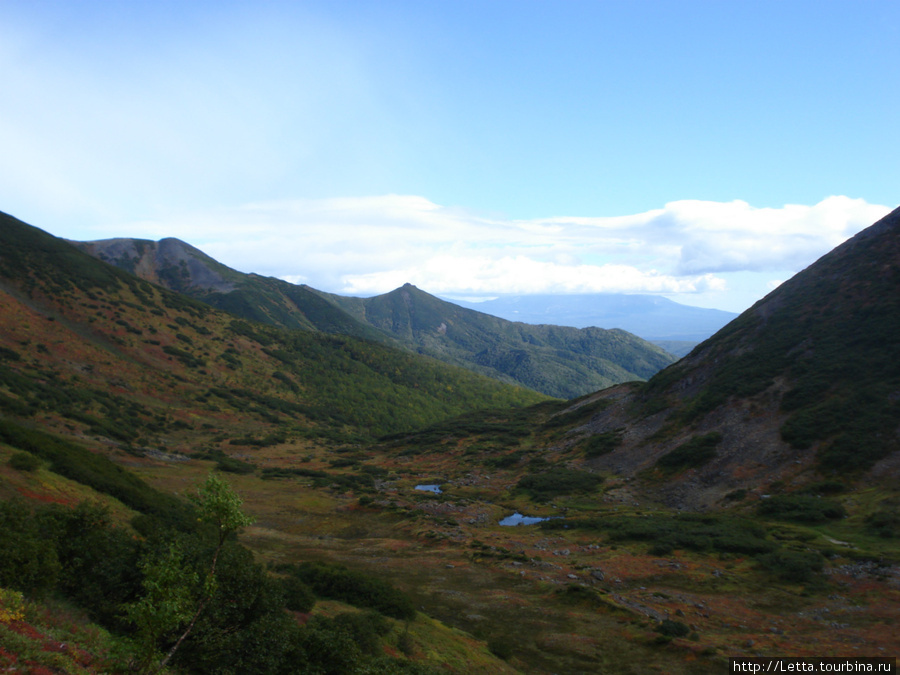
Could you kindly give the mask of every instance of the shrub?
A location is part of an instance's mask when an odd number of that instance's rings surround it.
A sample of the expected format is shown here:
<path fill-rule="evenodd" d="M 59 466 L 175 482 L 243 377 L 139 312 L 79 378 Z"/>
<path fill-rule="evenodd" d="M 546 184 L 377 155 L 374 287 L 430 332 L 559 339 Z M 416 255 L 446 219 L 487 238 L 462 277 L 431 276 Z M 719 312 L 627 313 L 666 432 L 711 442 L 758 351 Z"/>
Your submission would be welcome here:
<path fill-rule="evenodd" d="M 757 509 L 757 513 L 762 516 L 785 520 L 815 524 L 845 517 L 846 513 L 842 505 L 836 502 L 807 494 L 791 494 L 775 496 L 762 501 Z"/>
<path fill-rule="evenodd" d="M 673 543 L 669 541 L 659 541 L 653 544 L 649 550 L 649 554 L 655 556 L 666 556 L 671 554 L 674 549 Z"/>
<path fill-rule="evenodd" d="M 136 510 L 158 518 L 180 528 L 189 527 L 191 522 L 190 507 L 176 497 L 164 494 L 152 488 L 136 475 L 116 464 L 105 456 L 93 453 L 81 446 L 63 439 L 32 429 L 28 429 L 8 420 L 0 420 L 0 440 L 18 449 L 26 451 L 49 462 L 51 471 L 116 498 Z"/>
<path fill-rule="evenodd" d="M 364 654 L 373 655 L 378 654 L 382 649 L 381 638 L 389 632 L 391 627 L 387 620 L 381 615 L 373 611 L 356 613 L 344 613 L 334 617 L 331 621 L 333 627 L 350 635 L 354 642 Z"/>
<path fill-rule="evenodd" d="M 285 601 L 285 605 L 288 610 L 307 613 L 315 606 L 316 599 L 314 593 L 305 583 L 295 576 L 287 576 L 281 580 Z"/>
<path fill-rule="evenodd" d="M 586 493 L 595 491 L 603 481 L 602 477 L 594 474 L 559 467 L 543 473 L 534 474 L 523 477 L 517 484 L 517 488 L 525 492 L 536 501 L 548 501 L 558 496 L 576 493 Z"/>
<path fill-rule="evenodd" d="M 11 456 L 8 463 L 10 467 L 19 471 L 26 472 L 32 472 L 37 470 L 41 465 L 40 460 L 32 454 L 25 452 L 17 452 Z"/>
<path fill-rule="evenodd" d="M 722 440 L 722 435 L 717 432 L 712 432 L 691 439 L 674 450 L 660 457 L 656 465 L 666 473 L 670 473 L 699 466 L 706 463 L 716 456 L 716 448 Z"/>
<path fill-rule="evenodd" d="M 684 637 L 688 636 L 691 632 L 689 626 L 681 622 L 673 620 L 665 619 L 656 627 L 656 631 L 665 636 L 673 638 Z"/>
<path fill-rule="evenodd" d="M 774 546 L 766 537 L 765 529 L 757 523 L 746 519 L 711 515 L 687 514 L 675 516 L 663 515 L 639 516 L 610 516 L 592 519 L 555 519 L 542 522 L 539 526 L 544 529 L 572 528 L 607 531 L 611 541 L 650 541 L 659 555 L 665 555 L 676 549 L 688 549 L 698 551 L 714 550 L 723 553 L 736 553 L 753 555 L 772 551 Z"/>
<path fill-rule="evenodd" d="M 217 460 L 216 468 L 220 471 L 241 474 L 249 474 L 254 472 L 256 468 L 254 464 L 246 462 L 227 456 L 223 456 Z"/>
<path fill-rule="evenodd" d="M 487 466 L 499 469 L 505 469 L 514 467 L 524 458 L 525 454 L 521 451 L 516 451 L 514 452 L 486 459 L 483 463 Z"/>
<path fill-rule="evenodd" d="M 513 648 L 511 643 L 507 640 L 503 638 L 494 638 L 488 641 L 487 646 L 489 650 L 492 654 L 505 661 L 508 661 L 513 655 Z"/>
<path fill-rule="evenodd" d="M 837 481 L 823 481 L 812 484 L 803 489 L 803 492 L 811 494 L 823 495 L 828 494 L 838 494 L 843 492 L 848 488 L 844 483 Z"/>
<path fill-rule="evenodd" d="M 892 538 L 900 536 L 900 512 L 895 508 L 882 508 L 866 517 L 866 525 L 879 536 L 885 538 Z"/>
<path fill-rule="evenodd" d="M 24 596 L 20 592 L 0 587 L 0 623 L 6 623 L 23 620 L 25 616 Z"/>
<path fill-rule="evenodd" d="M 321 617 L 314 617 L 300 632 L 300 646 L 311 668 L 305 669 L 301 672 L 312 672 L 324 675 L 341 675 L 357 671 L 363 659 L 363 654 L 348 631 L 336 629 L 332 621 Z"/>
<path fill-rule="evenodd" d="M 31 594 L 39 595 L 52 588 L 55 584 L 61 567 L 51 538 L 47 537 L 33 513 L 24 503 L 16 502 L 0 502 L 0 585 Z"/>
<path fill-rule="evenodd" d="M 822 556 L 816 551 L 800 551 L 780 550 L 775 552 L 761 556 L 758 560 L 761 566 L 768 571 L 773 573 L 779 578 L 785 581 L 799 583 L 807 582 L 811 580 L 822 571 L 824 563 Z"/>
<path fill-rule="evenodd" d="M 293 573 L 311 588 L 317 596 L 345 601 L 358 607 L 374 609 L 387 616 L 402 620 L 410 620 L 415 618 L 415 608 L 410 598 L 404 593 L 385 581 L 362 573 L 352 571 L 341 565 L 312 562 L 306 562 L 293 568 Z"/>
<path fill-rule="evenodd" d="M 610 453 L 623 443 L 622 435 L 614 431 L 609 431 L 590 437 L 581 444 L 586 458 L 595 458 Z"/>
<path fill-rule="evenodd" d="M 112 525 L 108 509 L 104 506 L 82 502 L 72 509 L 51 506 L 40 513 L 44 532 L 54 533 L 56 551 L 61 567 L 57 588 L 69 598 L 86 609 L 92 618 L 109 628 L 122 629 L 122 605 L 133 600 L 140 591 L 141 576 L 139 563 L 141 544 L 129 533 Z"/>

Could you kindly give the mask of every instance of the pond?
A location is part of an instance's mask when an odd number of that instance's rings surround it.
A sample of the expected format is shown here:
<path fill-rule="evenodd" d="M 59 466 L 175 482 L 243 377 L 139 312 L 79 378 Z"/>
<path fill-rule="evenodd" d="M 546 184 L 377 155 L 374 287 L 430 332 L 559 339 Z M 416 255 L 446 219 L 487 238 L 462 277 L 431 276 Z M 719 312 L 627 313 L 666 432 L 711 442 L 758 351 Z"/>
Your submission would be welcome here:
<path fill-rule="evenodd" d="M 532 525 L 552 518 L 549 517 L 535 517 L 525 516 L 517 512 L 513 512 L 515 513 L 499 521 L 499 525 L 504 526 Z"/>
<path fill-rule="evenodd" d="M 423 484 L 415 486 L 415 490 L 419 490 L 431 492 L 437 494 L 441 494 L 442 490 L 440 489 L 440 485 L 436 484 Z"/>

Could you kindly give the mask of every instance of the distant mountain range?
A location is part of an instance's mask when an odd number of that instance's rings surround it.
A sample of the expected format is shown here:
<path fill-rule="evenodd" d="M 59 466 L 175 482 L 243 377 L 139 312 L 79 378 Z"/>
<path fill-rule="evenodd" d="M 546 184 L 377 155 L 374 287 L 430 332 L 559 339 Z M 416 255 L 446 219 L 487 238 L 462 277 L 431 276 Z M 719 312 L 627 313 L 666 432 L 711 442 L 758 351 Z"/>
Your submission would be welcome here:
<path fill-rule="evenodd" d="M 484 302 L 453 301 L 459 305 L 507 319 L 532 324 L 549 324 L 578 327 L 618 328 L 630 332 L 656 344 L 679 356 L 683 356 L 695 345 L 711 336 L 738 315 L 734 313 L 684 305 L 659 296 L 635 294 L 609 294 L 505 296 Z"/>
<path fill-rule="evenodd" d="M 376 341 L 432 357 L 511 384 L 517 384 L 554 397 L 573 398 L 623 381 L 647 379 L 676 359 L 665 350 L 623 330 L 539 325 L 514 322 L 443 301 L 409 284 L 384 295 L 368 298 L 349 298 L 253 274 L 245 274 L 229 268 L 184 242 L 172 238 L 155 241 L 120 239 L 71 243 L 96 257 L 140 277 L 242 317 L 287 328 L 343 334 Z"/>

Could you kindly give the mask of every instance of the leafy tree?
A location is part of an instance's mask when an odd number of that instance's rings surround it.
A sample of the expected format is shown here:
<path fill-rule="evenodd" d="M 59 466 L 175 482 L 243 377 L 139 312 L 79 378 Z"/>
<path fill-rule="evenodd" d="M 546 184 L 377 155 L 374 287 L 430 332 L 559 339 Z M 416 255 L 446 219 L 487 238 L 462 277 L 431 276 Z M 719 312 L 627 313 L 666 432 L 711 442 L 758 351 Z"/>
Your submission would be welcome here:
<path fill-rule="evenodd" d="M 285 611 L 285 598 L 279 580 L 269 575 L 263 566 L 254 561 L 252 552 L 229 539 L 223 547 L 217 563 L 215 589 L 205 609 L 171 663 L 175 666 L 189 672 L 206 673 L 239 673 L 243 675 L 274 675 L 281 672 L 297 638 L 297 621 Z M 204 557 L 202 551 L 195 551 L 198 561 Z"/>
<path fill-rule="evenodd" d="M 143 581 L 144 595 L 140 600 L 126 606 L 126 613 L 130 621 L 137 626 L 138 635 L 137 639 L 140 658 L 140 672 L 146 672 L 155 653 L 158 640 L 165 635 L 175 631 L 190 620 L 195 610 L 198 575 L 185 564 L 184 555 L 177 543 L 172 543 L 162 551 L 144 560 L 140 566 L 144 576 Z"/>
<path fill-rule="evenodd" d="M 212 526 L 216 532 L 217 540 L 210 567 L 204 582 L 204 593 L 185 630 L 159 665 L 161 669 L 165 667 L 193 628 L 197 620 L 208 604 L 215 590 L 216 568 L 219 555 L 228 537 L 234 534 L 244 527 L 252 523 L 253 519 L 242 512 L 242 501 L 227 482 L 210 473 L 203 486 L 199 488 L 196 500 L 200 520 Z"/>
<path fill-rule="evenodd" d="M 141 576 L 140 572 L 141 544 L 124 530 L 113 525 L 108 507 L 95 503 L 81 502 L 73 509 L 55 505 L 46 507 L 37 513 L 46 535 L 53 540 L 61 567 L 57 587 L 69 598 L 87 609 L 93 619 L 114 630 L 126 629 L 121 607 L 135 601 L 141 592 Z"/>
<path fill-rule="evenodd" d="M 31 594 L 40 595 L 55 585 L 60 569 L 60 565 L 52 539 L 45 536 L 33 514 L 32 510 L 21 501 L 0 501 L 0 585 Z"/>

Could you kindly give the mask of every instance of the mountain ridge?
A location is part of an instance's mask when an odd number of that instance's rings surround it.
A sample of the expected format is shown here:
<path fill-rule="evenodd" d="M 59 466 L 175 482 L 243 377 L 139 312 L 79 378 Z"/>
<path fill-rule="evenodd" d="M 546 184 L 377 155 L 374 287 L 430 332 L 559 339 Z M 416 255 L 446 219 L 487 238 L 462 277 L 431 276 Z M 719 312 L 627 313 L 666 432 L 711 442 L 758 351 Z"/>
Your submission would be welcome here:
<path fill-rule="evenodd" d="M 534 324 L 551 324 L 578 327 L 620 328 L 656 344 L 670 341 L 700 343 L 739 315 L 735 313 L 685 305 L 660 296 L 640 294 L 599 293 L 595 294 L 540 294 L 524 296 L 504 296 L 482 302 L 454 301 L 462 306 L 511 320 Z"/>
<path fill-rule="evenodd" d="M 143 240 L 117 239 L 75 243 L 78 247 L 96 257 L 213 306 L 250 319 L 297 329 L 346 334 L 381 342 L 435 358 L 511 384 L 525 386 L 551 396 L 570 399 L 625 380 L 644 380 L 675 359 L 662 349 L 625 332 L 591 328 L 536 326 L 513 322 L 443 301 L 408 284 L 384 295 L 367 298 L 351 298 L 323 292 L 310 287 L 232 270 L 187 244 L 170 238 L 165 245 Z"/>

